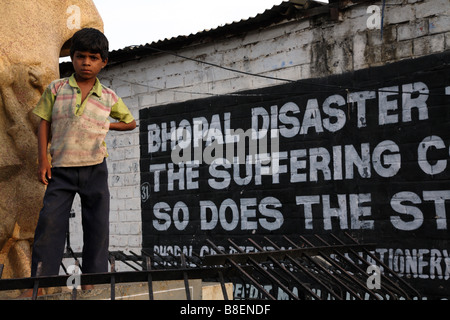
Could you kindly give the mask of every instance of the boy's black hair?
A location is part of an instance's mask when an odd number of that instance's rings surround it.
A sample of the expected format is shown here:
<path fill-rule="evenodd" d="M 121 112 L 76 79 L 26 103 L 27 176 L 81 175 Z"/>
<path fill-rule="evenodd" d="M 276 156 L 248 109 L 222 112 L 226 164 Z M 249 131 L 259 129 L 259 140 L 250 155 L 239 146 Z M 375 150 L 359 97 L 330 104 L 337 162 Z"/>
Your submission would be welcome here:
<path fill-rule="evenodd" d="M 93 53 L 99 53 L 104 62 L 108 57 L 109 47 L 109 43 L 105 35 L 100 31 L 96 29 L 92 28 L 85 28 L 78 31 L 73 35 L 72 40 L 70 51 L 70 56 L 73 58 L 75 51 L 87 51 Z"/>

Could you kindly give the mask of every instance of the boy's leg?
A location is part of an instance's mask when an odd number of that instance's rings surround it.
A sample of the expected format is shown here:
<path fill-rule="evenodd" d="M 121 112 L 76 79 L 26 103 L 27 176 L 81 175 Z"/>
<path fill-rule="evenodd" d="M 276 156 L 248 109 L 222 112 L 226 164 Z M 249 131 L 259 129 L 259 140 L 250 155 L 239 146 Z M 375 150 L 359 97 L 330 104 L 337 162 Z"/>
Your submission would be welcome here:
<path fill-rule="evenodd" d="M 81 183 L 79 192 L 82 206 L 83 245 L 82 262 L 82 273 L 99 273 L 108 272 L 109 244 L 109 209 L 110 197 L 108 183 L 108 173 L 105 159 L 105 161 L 101 164 L 80 169 L 80 179 Z"/>
<path fill-rule="evenodd" d="M 36 276 L 38 262 L 42 262 L 42 267 L 40 275 L 44 276 L 49 275 L 58 275 L 60 266 L 63 257 L 66 234 L 68 230 L 70 212 L 75 194 L 74 188 L 71 182 L 73 179 L 73 172 L 64 168 L 52 168 L 52 177 L 49 181 L 43 202 L 43 207 L 40 212 L 37 226 L 35 232 L 33 247 L 32 258 L 31 277 Z"/>

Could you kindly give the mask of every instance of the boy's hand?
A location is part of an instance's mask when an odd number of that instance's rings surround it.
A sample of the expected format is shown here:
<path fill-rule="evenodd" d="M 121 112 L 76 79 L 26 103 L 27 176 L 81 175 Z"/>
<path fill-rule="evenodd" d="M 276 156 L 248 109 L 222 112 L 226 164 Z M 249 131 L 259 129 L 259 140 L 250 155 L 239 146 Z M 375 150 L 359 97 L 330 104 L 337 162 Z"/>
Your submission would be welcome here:
<path fill-rule="evenodd" d="M 39 181 L 45 185 L 48 185 L 48 180 L 52 179 L 51 178 L 51 167 L 49 163 L 48 162 L 41 165 L 40 163 L 39 168 L 38 176 L 39 180 Z"/>
<path fill-rule="evenodd" d="M 50 133 L 51 123 L 43 119 L 42 118 L 39 125 L 38 134 L 38 153 L 39 157 L 38 164 L 39 162 L 38 173 L 38 177 L 39 181 L 43 183 L 44 185 L 48 185 L 48 179 L 51 179 L 51 166 L 48 160 L 47 154 L 47 150 Z"/>

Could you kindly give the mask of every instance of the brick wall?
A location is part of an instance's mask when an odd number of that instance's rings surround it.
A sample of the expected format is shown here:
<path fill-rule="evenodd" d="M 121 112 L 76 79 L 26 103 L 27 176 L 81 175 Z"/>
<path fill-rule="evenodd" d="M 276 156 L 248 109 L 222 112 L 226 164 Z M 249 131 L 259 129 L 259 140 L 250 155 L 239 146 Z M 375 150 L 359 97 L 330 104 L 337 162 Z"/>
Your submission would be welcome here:
<path fill-rule="evenodd" d="M 204 39 L 176 51 L 180 55 L 238 70 L 280 79 L 299 80 L 325 77 L 383 65 L 400 60 L 416 58 L 442 52 L 450 49 L 450 7 L 447 0 L 390 0 L 385 9 L 382 40 L 380 29 L 369 29 L 374 13 L 367 8 L 374 4 L 381 10 L 381 1 L 368 1 L 341 8 L 338 20 L 332 20 L 328 14 L 282 22 L 262 29 L 247 32 L 223 39 Z M 146 108 L 241 91 L 268 87 L 285 83 L 281 80 L 266 79 L 234 72 L 167 54 L 157 54 L 143 57 L 107 67 L 101 74 L 101 81 L 116 91 L 123 99 L 139 122 L 139 111 Z M 108 161 L 111 196 L 111 222 L 110 251 L 119 250 L 140 252 L 142 244 L 142 225 L 141 221 L 139 128 L 131 133 L 110 132 L 107 140 L 110 156 Z M 79 204 L 74 204 L 75 217 L 71 222 L 72 247 L 77 251 L 81 251 L 80 212 Z"/>

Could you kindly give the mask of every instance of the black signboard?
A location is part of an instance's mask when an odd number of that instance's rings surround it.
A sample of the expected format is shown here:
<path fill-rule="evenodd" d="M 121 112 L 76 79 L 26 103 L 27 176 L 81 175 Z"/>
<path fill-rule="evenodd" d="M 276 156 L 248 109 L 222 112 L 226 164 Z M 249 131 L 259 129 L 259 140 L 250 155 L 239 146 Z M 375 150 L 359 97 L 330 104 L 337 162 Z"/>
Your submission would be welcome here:
<path fill-rule="evenodd" d="M 272 237 L 349 232 L 363 243 L 377 243 L 375 254 L 398 274 L 408 279 L 428 297 L 450 296 L 449 218 L 450 186 L 450 53 L 415 59 L 341 75 L 295 82 L 267 88 L 161 106 L 140 110 L 140 132 L 143 247 L 163 255 L 182 252 L 189 255 L 194 251 L 202 255 L 214 253 L 205 241 L 208 237 L 228 251 L 227 238 L 232 238 L 247 251 L 255 250 L 245 239 L 257 239 L 268 235 Z"/>

